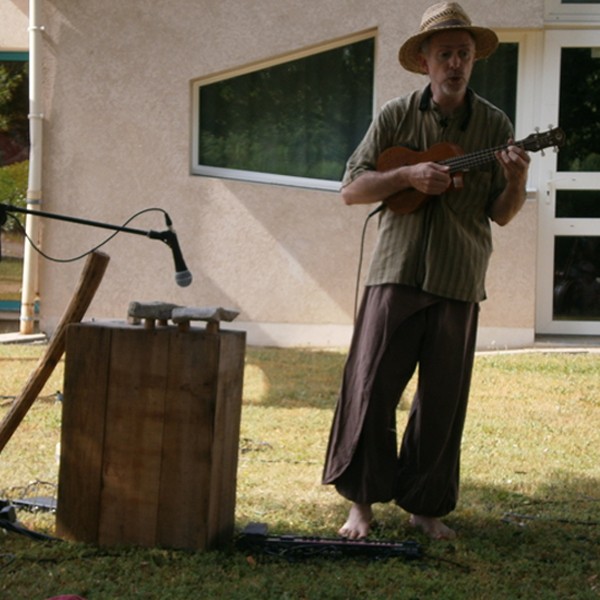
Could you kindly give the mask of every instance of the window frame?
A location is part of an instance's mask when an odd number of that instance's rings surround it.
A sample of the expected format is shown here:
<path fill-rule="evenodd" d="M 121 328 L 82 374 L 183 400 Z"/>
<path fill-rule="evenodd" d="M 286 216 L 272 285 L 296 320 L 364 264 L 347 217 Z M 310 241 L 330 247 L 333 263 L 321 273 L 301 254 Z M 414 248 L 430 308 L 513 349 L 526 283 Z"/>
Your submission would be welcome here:
<path fill-rule="evenodd" d="M 595 4 L 582 2 L 569 4 L 564 4 L 559 0 L 545 0 L 544 16 L 546 23 L 579 23 L 588 25 L 592 23 L 600 23 L 600 3 Z"/>
<path fill-rule="evenodd" d="M 518 48 L 516 101 L 515 105 L 516 110 L 514 126 L 516 136 L 521 137 L 530 133 L 533 127 L 542 125 L 536 122 L 538 116 L 536 110 L 536 102 L 531 100 L 537 97 L 537 92 L 540 84 L 530 75 L 537 72 L 536 66 L 541 48 L 542 40 L 536 32 L 510 31 L 498 31 L 499 43 L 516 43 Z"/>
<path fill-rule="evenodd" d="M 536 31 L 502 30 L 497 32 L 500 43 L 516 43 L 518 47 L 516 103 L 516 110 L 514 126 L 516 139 L 520 139 L 530 134 L 537 127 L 544 129 L 547 124 L 540 123 L 539 105 L 543 102 L 543 98 L 540 94 L 542 73 L 539 67 L 541 58 L 543 54 L 543 34 Z M 539 161 L 533 161 L 530 167 L 527 188 L 528 197 L 534 197 L 537 191 Z"/>
<path fill-rule="evenodd" d="M 192 104 L 192 115 L 191 158 L 190 173 L 195 175 L 248 182 L 296 187 L 328 191 L 339 191 L 340 181 L 286 175 L 264 172 L 252 171 L 202 165 L 199 160 L 200 112 L 200 90 L 204 86 L 289 62 L 318 54 L 370 39 L 374 39 L 373 95 L 373 112 L 375 108 L 376 57 L 377 49 L 377 30 L 371 29 L 295 52 L 235 69 L 196 79 L 191 82 Z"/>

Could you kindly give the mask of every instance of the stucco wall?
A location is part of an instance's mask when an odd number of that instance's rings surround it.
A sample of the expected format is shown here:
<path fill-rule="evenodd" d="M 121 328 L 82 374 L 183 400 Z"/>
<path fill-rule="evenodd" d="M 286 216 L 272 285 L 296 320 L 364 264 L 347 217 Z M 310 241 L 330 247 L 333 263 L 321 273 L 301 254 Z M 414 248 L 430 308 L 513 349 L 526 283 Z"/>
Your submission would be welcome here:
<path fill-rule="evenodd" d="M 0 0 L 0 14 L 1 18 L 0 31 L 0 51 L 26 51 L 28 47 L 28 0 Z"/>
<path fill-rule="evenodd" d="M 118 224 L 147 207 L 159 207 L 171 214 L 194 283 L 188 288 L 176 287 L 170 250 L 160 242 L 133 235 L 120 235 L 103 248 L 112 258 L 88 317 L 124 319 L 130 300 L 163 300 L 191 306 L 221 305 L 240 309 L 240 325 L 250 330 L 249 342 L 337 344 L 347 341 L 351 327 L 360 235 L 367 208 L 345 208 L 335 193 L 190 176 L 191 82 L 195 79 L 296 51 L 365 30 L 377 30 L 376 105 L 425 81 L 403 72 L 396 60 L 400 42 L 414 31 L 428 2 L 323 0 L 306 2 L 219 0 L 173 0 L 169 2 L 98 0 L 75 3 L 65 0 L 44 1 L 44 206 L 45 210 Z M 533 332 L 535 201 L 531 201 L 517 222 L 499 233 L 488 288 L 491 293 L 482 313 L 482 327 Z M 83 263 L 57 264 L 42 260 L 40 272 L 43 329 L 51 333 L 69 299 Z M 499 28 L 541 27 L 543 1 L 474 2 L 461 2 L 476 22 Z M 44 221 L 44 251 L 63 258 L 84 252 L 107 236 L 105 231 Z M 142 229 L 164 230 L 164 219 L 156 213 L 136 220 L 130 225 Z M 515 296 L 506 284 L 508 270 L 520 293 L 519 307 L 507 308 L 506 300 Z M 374 230 L 372 224 L 367 243 L 366 266 Z"/>

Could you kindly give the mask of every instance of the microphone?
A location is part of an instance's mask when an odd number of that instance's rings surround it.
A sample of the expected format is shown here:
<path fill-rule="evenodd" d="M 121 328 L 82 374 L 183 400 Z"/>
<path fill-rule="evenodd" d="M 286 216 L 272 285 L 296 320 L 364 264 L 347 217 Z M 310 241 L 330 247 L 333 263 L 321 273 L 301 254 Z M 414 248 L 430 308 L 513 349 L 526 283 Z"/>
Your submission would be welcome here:
<path fill-rule="evenodd" d="M 172 223 L 170 218 L 165 212 L 165 218 L 168 230 L 162 234 L 163 236 L 163 240 L 172 250 L 175 267 L 175 282 L 181 287 L 186 287 L 190 285 L 193 279 L 190 271 L 188 270 L 181 251 L 176 233 L 172 227 Z"/>

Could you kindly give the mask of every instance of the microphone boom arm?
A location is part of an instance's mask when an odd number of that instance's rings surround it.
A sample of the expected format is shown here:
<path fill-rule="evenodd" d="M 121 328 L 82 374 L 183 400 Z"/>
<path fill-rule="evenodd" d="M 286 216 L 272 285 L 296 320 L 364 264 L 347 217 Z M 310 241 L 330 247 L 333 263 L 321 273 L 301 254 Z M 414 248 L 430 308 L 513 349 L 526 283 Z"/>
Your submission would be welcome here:
<path fill-rule="evenodd" d="M 74 217 L 61 214 L 18 207 L 2 203 L 0 203 L 0 226 L 6 222 L 7 214 L 16 213 L 31 215 L 36 216 L 99 228 L 108 229 L 116 232 L 134 234 L 162 241 L 170 247 L 173 253 L 176 270 L 176 280 L 179 286 L 185 286 L 191 284 L 191 275 L 186 266 L 181 253 L 175 231 L 171 227 L 171 220 L 167 213 L 164 213 L 169 229 L 161 232 L 150 230 L 145 230 Z"/>
<path fill-rule="evenodd" d="M 150 234 L 154 232 L 122 226 L 119 226 L 106 223 L 79 218 L 60 214 L 23 208 L 2 203 L 0 203 L 0 225 L 5 222 L 7 213 L 17 213 L 37 216 L 79 224 L 121 232 L 147 236 L 153 239 L 163 239 L 161 238 L 155 238 Z"/>

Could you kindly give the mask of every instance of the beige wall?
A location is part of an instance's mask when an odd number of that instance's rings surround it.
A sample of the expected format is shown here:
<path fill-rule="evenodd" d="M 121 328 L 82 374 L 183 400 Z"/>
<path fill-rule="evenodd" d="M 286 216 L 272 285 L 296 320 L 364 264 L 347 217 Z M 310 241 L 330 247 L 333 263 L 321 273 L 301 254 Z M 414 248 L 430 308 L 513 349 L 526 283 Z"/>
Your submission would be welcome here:
<path fill-rule="evenodd" d="M 191 82 L 195 79 L 289 53 L 369 29 L 377 30 L 376 106 L 424 81 L 403 72 L 396 60 L 399 43 L 416 28 L 426 2 L 326 0 L 310 1 L 174 0 L 166 2 L 107 0 L 44 0 L 44 209 L 119 224 L 141 209 L 160 206 L 171 214 L 194 283 L 188 288 L 176 287 L 170 250 L 161 243 L 138 236 L 120 235 L 104 248 L 112 260 L 87 317 L 124 319 L 131 300 L 163 300 L 190 306 L 221 305 L 241 310 L 238 326 L 249 330 L 249 343 L 339 345 L 347 343 L 351 328 L 360 234 L 367 209 L 344 207 L 335 193 L 190 176 Z M 507 345 L 506 335 L 519 343 L 533 336 L 536 202 L 533 197 L 515 223 L 496 234 L 496 248 L 488 284 L 490 298 L 483 306 L 481 343 Z M 542 27 L 542 0 L 508 0 L 504 3 L 463 0 L 474 21 L 498 28 Z M 84 262 L 67 265 L 41 261 L 42 328 L 51 333 L 68 301 Z M 63 258 L 84 252 L 107 235 L 105 231 L 44 221 L 44 251 Z M 164 219 L 156 213 L 133 221 L 132 228 L 164 230 Z M 374 234 L 374 222 L 369 230 L 369 248 Z"/>
<path fill-rule="evenodd" d="M 28 0 L 0 0 L 0 51 L 26 51 L 28 47 Z"/>

